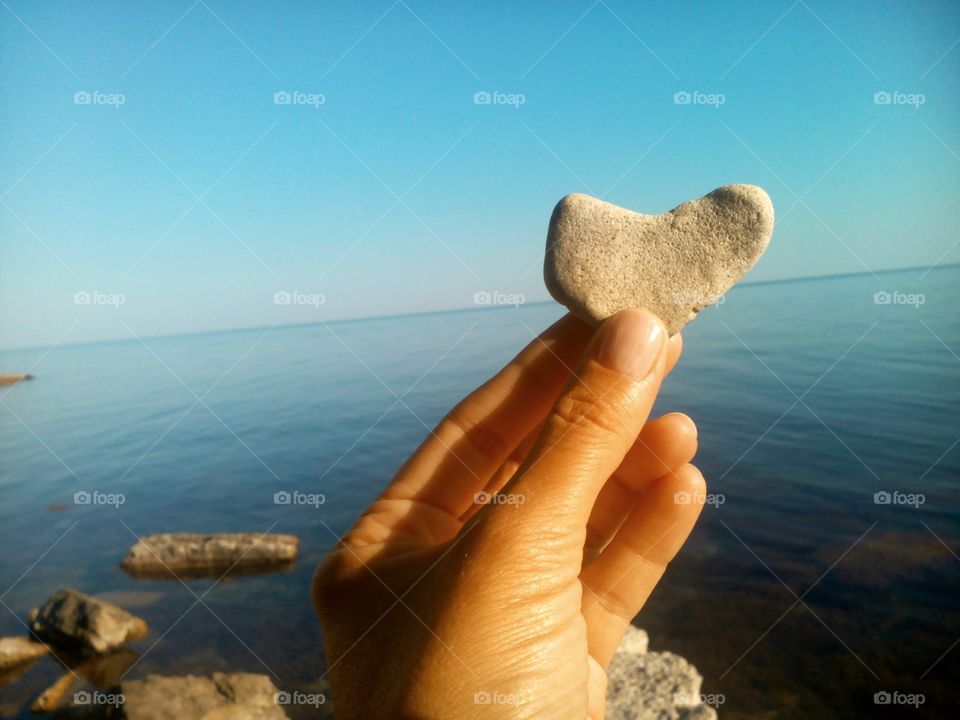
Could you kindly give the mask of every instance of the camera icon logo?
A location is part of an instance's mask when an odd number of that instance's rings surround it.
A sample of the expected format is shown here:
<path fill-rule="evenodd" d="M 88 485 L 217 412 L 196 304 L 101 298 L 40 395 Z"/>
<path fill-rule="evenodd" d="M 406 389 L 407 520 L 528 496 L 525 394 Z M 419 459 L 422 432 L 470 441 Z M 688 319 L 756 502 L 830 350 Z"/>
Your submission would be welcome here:
<path fill-rule="evenodd" d="M 887 105 L 891 104 L 892 100 L 892 96 L 890 92 L 886 91 L 879 91 L 874 93 L 873 100 L 874 104 L 879 105 Z"/>
<path fill-rule="evenodd" d="M 291 104 L 292 100 L 292 96 L 290 92 L 286 91 L 279 91 L 273 94 L 273 101 L 275 105 L 287 105 Z"/>
<path fill-rule="evenodd" d="M 692 503 L 693 498 L 690 492 L 686 491 L 681 491 L 674 494 L 674 503 L 681 505 L 688 505 Z"/>
<path fill-rule="evenodd" d="M 91 104 L 92 100 L 92 94 L 86 91 L 79 91 L 74 93 L 73 98 L 74 104 L 81 105 L 87 105 Z"/>
<path fill-rule="evenodd" d="M 673 100 L 674 104 L 679 105 L 689 105 L 692 100 L 692 96 L 690 92 L 686 91 L 679 91 L 674 93 Z"/>
<path fill-rule="evenodd" d="M 90 493 L 86 491 L 78 491 L 74 493 L 73 499 L 75 505 L 90 505 L 92 497 Z"/>
<path fill-rule="evenodd" d="M 274 504 L 279 505 L 287 505 L 291 504 L 292 496 L 290 492 L 284 491 L 278 491 L 273 495 Z"/>
<path fill-rule="evenodd" d="M 892 700 L 892 694 L 886 691 L 880 691 L 874 694 L 874 703 L 880 705 L 887 705 L 891 704 Z"/>
<path fill-rule="evenodd" d="M 892 494 L 886 491 L 879 491 L 874 494 L 874 503 L 878 505 L 887 505 L 891 504 L 892 500 Z"/>
<path fill-rule="evenodd" d="M 892 293 L 885 291 L 879 291 L 875 292 L 873 296 L 874 304 L 879 305 L 886 305 L 891 304 L 892 300 Z"/>
<path fill-rule="evenodd" d="M 273 294 L 273 298 L 274 304 L 279 305 L 291 305 L 292 297 L 290 293 L 286 291 L 279 291 Z"/>
<path fill-rule="evenodd" d="M 479 305 L 487 305 L 491 304 L 492 300 L 491 293 L 484 291 L 479 291 L 474 293 L 473 298 L 474 304 Z"/>
<path fill-rule="evenodd" d="M 492 103 L 492 94 L 487 91 L 479 91 L 473 94 L 473 101 L 475 105 L 488 105 Z"/>
<path fill-rule="evenodd" d="M 485 691 L 479 691 L 474 694 L 474 703 L 480 705 L 489 705 L 492 701 L 492 697 L 490 693 Z"/>

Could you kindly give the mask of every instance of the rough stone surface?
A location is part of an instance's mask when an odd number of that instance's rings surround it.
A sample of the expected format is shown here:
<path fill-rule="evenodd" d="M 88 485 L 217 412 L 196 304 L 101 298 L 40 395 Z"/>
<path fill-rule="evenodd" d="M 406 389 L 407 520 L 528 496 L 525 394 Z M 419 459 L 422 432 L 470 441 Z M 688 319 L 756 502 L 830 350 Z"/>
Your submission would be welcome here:
<path fill-rule="evenodd" d="M 240 673 L 213 673 L 212 677 L 149 675 L 143 679 L 124 682 L 120 687 L 124 698 L 123 709 L 125 720 L 280 720 L 289 716 L 276 701 L 278 690 L 268 676 Z"/>
<path fill-rule="evenodd" d="M 660 316 L 671 335 L 676 333 L 702 309 L 716 301 L 755 264 L 767 247 L 773 229 L 774 215 L 770 198 L 761 188 L 750 185 L 727 185 L 661 215 L 643 215 L 579 193 L 563 197 L 554 209 L 549 226 L 544 272 L 546 286 L 554 298 L 585 319 L 595 324 L 627 307 L 643 307 Z"/>
<path fill-rule="evenodd" d="M 145 636 L 148 630 L 145 621 L 108 602 L 94 598 L 71 588 L 67 588 L 58 592 L 49 598 L 44 605 L 30 613 L 30 629 L 38 638 L 55 646 L 97 653 L 103 653 L 118 647 L 127 641 L 139 639 Z"/>
<path fill-rule="evenodd" d="M 143 576 L 166 576 L 172 571 L 178 574 L 196 575 L 211 574 L 228 570 L 232 572 L 292 563 L 297 558 L 299 540 L 293 535 L 250 533 L 195 534 L 190 533 L 162 534 L 143 537 L 129 551 L 122 562 L 123 568 L 132 574 Z"/>
<path fill-rule="evenodd" d="M 0 670 L 5 670 L 41 657 L 49 652 L 49 648 L 44 643 L 38 642 L 26 636 L 16 636 L 0 638 Z"/>
<path fill-rule="evenodd" d="M 608 669 L 607 705 L 606 720 L 716 720 L 717 714 L 713 708 L 701 703 L 701 688 L 702 678 L 694 666 L 681 657 L 670 652 L 647 652 L 647 633 L 631 626 Z"/>

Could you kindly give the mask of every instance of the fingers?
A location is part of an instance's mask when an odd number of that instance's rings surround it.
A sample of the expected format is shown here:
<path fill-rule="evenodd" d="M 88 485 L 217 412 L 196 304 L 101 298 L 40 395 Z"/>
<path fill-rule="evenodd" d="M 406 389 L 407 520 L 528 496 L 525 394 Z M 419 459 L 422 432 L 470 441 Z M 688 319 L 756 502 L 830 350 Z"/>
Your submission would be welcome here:
<path fill-rule="evenodd" d="M 445 417 L 399 472 L 382 497 L 389 500 L 416 500 L 437 507 L 457 518 L 472 504 L 474 494 L 483 488 L 491 476 L 512 451 L 546 414 L 593 334 L 593 329 L 569 313 L 531 343 L 499 373 L 461 402 Z"/>
<path fill-rule="evenodd" d="M 656 481 L 650 486 L 604 550 L 582 570 L 580 577 L 584 589 L 582 610 L 587 623 L 590 653 L 604 668 L 609 663 L 631 619 L 639 612 L 670 562 L 687 538 L 701 511 L 705 495 L 705 482 L 699 470 L 691 465 L 685 465 Z"/>
<path fill-rule="evenodd" d="M 588 562 L 605 547 L 634 507 L 639 498 L 655 480 L 691 461 L 697 451 L 697 432 L 693 420 L 681 413 L 670 413 L 647 423 L 621 464 L 601 490 L 588 520 L 583 562 Z"/>
<path fill-rule="evenodd" d="M 557 401 L 546 420 L 543 431 L 524 464 L 506 487 L 505 492 L 523 496 L 524 502 L 516 511 L 524 514 L 522 525 L 536 529 L 549 527 L 552 533 L 565 536 L 577 549 L 576 565 L 578 570 L 587 520 L 599 490 L 621 462 L 645 423 L 658 391 L 667 361 L 667 335 L 661 321 L 649 312 L 641 310 L 625 310 L 604 322 L 585 353 L 573 380 Z"/>

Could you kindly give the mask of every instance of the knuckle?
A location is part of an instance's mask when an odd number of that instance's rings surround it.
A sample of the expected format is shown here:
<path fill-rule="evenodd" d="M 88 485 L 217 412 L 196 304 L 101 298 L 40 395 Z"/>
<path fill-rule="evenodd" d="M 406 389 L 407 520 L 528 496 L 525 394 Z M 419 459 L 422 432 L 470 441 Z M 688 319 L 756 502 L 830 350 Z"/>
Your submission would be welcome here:
<path fill-rule="evenodd" d="M 493 461 L 502 462 L 514 449 L 513 444 L 509 442 L 494 428 L 473 418 L 471 414 L 463 407 L 457 407 L 448 417 L 448 421 L 455 430 L 457 435 L 463 439 L 480 457 Z"/>
<path fill-rule="evenodd" d="M 553 419 L 560 424 L 570 427 L 579 427 L 588 431 L 604 434 L 618 434 L 623 430 L 624 424 L 613 401 L 602 396 L 598 396 L 583 384 L 577 384 L 561 397 L 554 406 Z"/>

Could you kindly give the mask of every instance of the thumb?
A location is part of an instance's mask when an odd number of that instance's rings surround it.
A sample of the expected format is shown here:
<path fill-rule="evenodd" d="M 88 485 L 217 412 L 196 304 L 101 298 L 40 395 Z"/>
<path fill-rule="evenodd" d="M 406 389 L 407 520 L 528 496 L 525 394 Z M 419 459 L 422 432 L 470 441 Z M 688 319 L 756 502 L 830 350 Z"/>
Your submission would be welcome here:
<path fill-rule="evenodd" d="M 667 333 L 661 321 L 646 310 L 624 310 L 604 322 L 586 350 L 570 383 L 552 408 L 536 445 L 503 493 L 524 499 L 508 511 L 509 505 L 500 508 L 505 514 L 520 513 L 520 525 L 537 532 L 545 528 L 582 546 L 589 514 L 600 489 L 618 467 L 648 419 L 662 380 L 666 363 Z"/>

